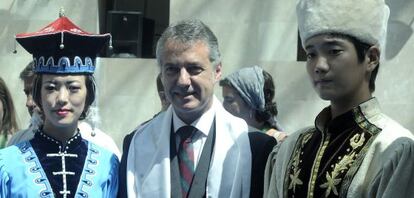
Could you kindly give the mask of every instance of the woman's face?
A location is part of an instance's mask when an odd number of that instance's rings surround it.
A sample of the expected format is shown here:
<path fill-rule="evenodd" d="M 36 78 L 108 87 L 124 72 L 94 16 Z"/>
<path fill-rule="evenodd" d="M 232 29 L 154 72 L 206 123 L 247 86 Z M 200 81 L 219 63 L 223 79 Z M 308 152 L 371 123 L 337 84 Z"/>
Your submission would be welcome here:
<path fill-rule="evenodd" d="M 41 94 L 41 98 L 42 108 L 45 118 L 45 126 L 56 128 L 66 127 L 76 125 L 85 107 L 85 103 L 87 95 L 87 89 L 85 83 L 86 79 L 84 75 L 52 75 L 44 74 L 42 77 Z"/>
<path fill-rule="evenodd" d="M 254 119 L 250 115 L 251 110 L 243 100 L 235 89 L 229 86 L 223 84 L 222 89 L 222 95 L 224 100 L 223 103 L 224 108 L 233 115 L 240 118 L 244 119 L 247 123 L 249 123 L 250 119 Z"/>

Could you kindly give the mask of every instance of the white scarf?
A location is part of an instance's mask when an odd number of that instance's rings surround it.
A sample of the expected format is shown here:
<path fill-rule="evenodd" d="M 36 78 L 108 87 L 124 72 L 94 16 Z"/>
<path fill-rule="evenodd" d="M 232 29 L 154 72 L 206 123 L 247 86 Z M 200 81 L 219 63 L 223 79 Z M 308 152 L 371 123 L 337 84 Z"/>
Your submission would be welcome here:
<path fill-rule="evenodd" d="M 136 129 L 136 133 L 132 139 L 127 160 L 127 189 L 128 197 L 150 198 L 154 197 L 163 198 L 169 198 L 171 194 L 170 151 L 170 140 L 172 113 L 172 106 L 167 111 L 159 115 L 146 124 Z M 247 133 L 248 127 L 244 121 L 231 115 L 225 111 L 218 99 L 214 97 L 213 107 L 216 113 L 216 136 L 215 145 L 207 181 L 206 197 L 249 197 L 251 169 L 251 158 L 250 145 Z"/>

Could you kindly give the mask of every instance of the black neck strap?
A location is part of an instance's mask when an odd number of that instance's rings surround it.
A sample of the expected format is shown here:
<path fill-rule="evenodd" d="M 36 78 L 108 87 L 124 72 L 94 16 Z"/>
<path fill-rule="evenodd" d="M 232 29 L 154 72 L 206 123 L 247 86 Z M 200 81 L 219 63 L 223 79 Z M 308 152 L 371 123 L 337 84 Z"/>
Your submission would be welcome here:
<path fill-rule="evenodd" d="M 205 143 L 203 147 L 201 155 L 197 165 L 193 179 L 189 189 L 188 198 L 199 197 L 205 197 L 205 193 L 207 184 L 207 179 L 209 171 L 212 155 L 214 148 L 216 128 L 216 120 L 214 117 L 213 123 L 211 127 Z M 176 142 L 176 137 L 174 132 L 173 121 L 171 122 L 170 145 L 170 153 L 171 167 L 170 165 L 171 173 L 171 198 L 182 198 L 182 193 L 181 189 L 180 176 L 179 166 L 177 153 Z"/>

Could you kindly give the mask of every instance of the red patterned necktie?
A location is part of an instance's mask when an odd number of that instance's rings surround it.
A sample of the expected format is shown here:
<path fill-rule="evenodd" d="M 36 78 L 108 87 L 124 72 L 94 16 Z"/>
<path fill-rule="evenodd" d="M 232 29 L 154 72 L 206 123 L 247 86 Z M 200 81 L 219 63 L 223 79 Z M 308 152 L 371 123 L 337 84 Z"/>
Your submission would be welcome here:
<path fill-rule="evenodd" d="M 181 179 L 180 178 L 182 188 L 183 198 L 187 198 L 192 181 L 194 174 L 194 151 L 193 147 L 192 138 L 194 134 L 197 129 L 195 127 L 189 126 L 182 126 L 177 132 L 180 138 L 180 142 L 178 150 L 178 155 L 179 167 Z"/>

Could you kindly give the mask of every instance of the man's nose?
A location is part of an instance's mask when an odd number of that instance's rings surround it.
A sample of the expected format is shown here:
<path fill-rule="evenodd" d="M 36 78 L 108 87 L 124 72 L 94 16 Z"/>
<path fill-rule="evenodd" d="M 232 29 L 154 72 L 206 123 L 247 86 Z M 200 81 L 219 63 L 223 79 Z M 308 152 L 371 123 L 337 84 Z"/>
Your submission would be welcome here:
<path fill-rule="evenodd" d="M 328 61 L 325 57 L 321 56 L 320 56 L 316 57 L 316 58 L 314 70 L 315 73 L 325 73 L 329 70 L 329 66 Z"/>
<path fill-rule="evenodd" d="M 190 80 L 191 75 L 190 75 L 185 67 L 182 67 L 180 70 L 178 78 L 178 84 L 180 85 L 187 86 L 191 84 L 191 78 Z"/>

